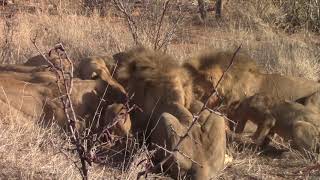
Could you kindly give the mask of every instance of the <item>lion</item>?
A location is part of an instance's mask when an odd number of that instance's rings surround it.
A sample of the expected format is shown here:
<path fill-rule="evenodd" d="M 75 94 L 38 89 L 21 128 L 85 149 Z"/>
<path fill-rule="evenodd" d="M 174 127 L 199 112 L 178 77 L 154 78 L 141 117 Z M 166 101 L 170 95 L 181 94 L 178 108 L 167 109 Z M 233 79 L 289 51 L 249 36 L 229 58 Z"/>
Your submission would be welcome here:
<path fill-rule="evenodd" d="M 37 83 L 41 83 L 52 82 L 57 81 L 56 74 L 50 69 L 51 67 L 48 61 L 50 61 L 55 68 L 58 68 L 58 70 L 64 70 L 66 73 L 70 71 L 71 64 L 64 54 L 58 47 L 49 51 L 50 52 L 44 56 L 48 59 L 46 60 L 42 55 L 38 55 L 31 58 L 23 64 L 1 65 L 0 68 L 0 77 L 11 77 L 15 79 L 27 82 Z"/>
<path fill-rule="evenodd" d="M 202 53 L 200 56 L 193 57 L 183 63 L 183 67 L 188 70 L 193 78 L 194 84 L 194 90 L 195 98 L 201 100 L 202 102 L 208 99 L 210 95 L 210 93 L 214 91 L 214 89 L 222 75 L 224 71 L 228 66 L 233 54 L 231 51 L 210 51 Z M 244 54 L 239 53 L 235 58 L 231 67 L 218 87 L 218 91 L 225 99 L 227 95 L 227 100 L 235 98 L 235 94 L 232 90 L 237 87 L 233 87 L 238 83 L 241 88 L 246 88 L 242 91 L 248 91 L 249 93 L 251 89 L 242 85 L 248 84 L 248 82 L 238 82 L 238 80 L 242 78 L 246 80 L 251 77 L 251 74 L 258 71 L 258 67 L 254 60 Z M 213 99 L 213 102 L 209 103 L 212 107 L 217 99 Z"/>
<path fill-rule="evenodd" d="M 194 92 L 195 99 L 201 100 L 203 103 L 211 94 L 211 93 L 216 91 L 222 99 L 223 111 L 229 118 L 232 113 L 243 100 L 255 94 L 259 93 L 275 97 L 274 101 L 282 101 L 286 100 L 293 101 L 309 97 L 320 89 L 320 83 L 303 78 L 295 77 L 290 77 L 278 74 L 267 74 L 262 72 L 254 60 L 244 53 L 240 52 L 236 54 L 230 67 L 227 72 L 225 72 L 235 52 L 227 51 L 215 51 L 211 50 L 200 55 L 189 59 L 184 62 L 183 67 L 188 70 L 193 78 Z M 221 100 L 215 96 L 209 99 L 208 107 L 213 108 L 221 102 Z M 215 89 L 216 85 L 224 73 L 223 78 L 220 82 L 219 86 Z M 248 131 L 256 130 L 254 126 L 248 127 Z M 230 124 L 230 128 L 233 129 L 233 124 Z"/>
<path fill-rule="evenodd" d="M 205 110 L 200 113 L 198 122 L 192 128 L 188 135 L 177 148 L 178 150 L 174 152 L 168 162 L 164 163 L 162 170 L 164 171 L 168 171 L 171 176 L 176 179 L 182 178 L 184 176 L 188 176 L 195 180 L 210 179 L 215 178 L 220 170 L 222 170 L 224 166 L 224 161 L 226 150 L 226 138 L 224 118 L 208 111 L 209 110 Z M 182 136 L 185 134 L 188 127 L 184 125 L 175 117 L 168 113 L 163 113 L 160 118 L 159 123 L 155 128 L 154 132 L 151 136 L 151 142 L 157 145 L 155 147 L 163 147 L 172 152 Z M 155 163 L 159 163 L 171 153 L 166 152 L 159 149 L 154 158 Z M 201 103 L 194 101 L 198 109 L 202 107 Z"/>
<path fill-rule="evenodd" d="M 49 53 L 43 55 L 40 54 L 30 58 L 26 62 L 22 64 L 6 65 L 1 65 L 0 67 L 0 71 L 11 71 L 21 73 L 28 73 L 39 72 L 48 71 L 50 66 L 49 62 L 50 62 L 57 68 L 63 69 L 65 71 L 70 71 L 70 67 L 71 67 L 70 63 L 66 56 L 60 48 L 55 48 L 51 50 L 50 49 Z"/>
<path fill-rule="evenodd" d="M 28 73 L 37 72 L 46 71 L 48 70 L 48 66 L 43 65 L 39 66 L 26 66 L 22 64 L 8 64 L 6 65 L 0 65 L 0 71 L 3 72 L 8 72 L 12 71 L 10 72 L 24 73 Z"/>
<path fill-rule="evenodd" d="M 200 109 L 193 99 L 193 82 L 188 72 L 175 60 L 171 57 L 162 53 L 153 51 L 140 47 L 114 55 L 113 58 L 120 64 L 119 68 L 116 72 L 115 77 L 121 84 L 125 86 L 128 93 L 134 94 L 132 101 L 143 111 L 135 111 L 132 115 L 132 121 L 133 131 L 144 131 L 144 137 L 148 143 L 154 144 L 168 148 L 173 148 L 179 136 L 170 131 L 171 128 L 175 129 L 179 134 L 184 133 L 186 129 L 193 119 L 190 109 L 195 112 Z M 192 137 L 201 143 L 201 145 L 193 142 L 191 139 L 184 140 L 181 149 L 186 154 L 203 164 L 203 168 L 184 157 L 178 154 L 173 157 L 173 161 L 177 161 L 180 164 L 171 170 L 171 175 L 176 178 L 178 177 L 177 173 L 179 168 L 187 174 L 191 175 L 196 179 L 208 179 L 214 175 L 223 168 L 225 153 L 225 128 L 224 119 L 206 111 L 201 113 L 199 123 L 191 131 Z M 165 157 L 163 153 L 159 153 L 153 158 L 154 162 L 159 162 Z M 151 149 L 155 148 L 154 145 Z"/>
<path fill-rule="evenodd" d="M 149 133 L 156 123 L 161 114 L 165 112 L 170 113 L 182 122 L 188 124 L 192 119 L 192 115 L 188 109 L 192 101 L 193 96 L 191 79 L 185 70 L 180 66 L 176 60 L 169 56 L 159 52 L 156 52 L 140 47 L 121 53 L 122 55 L 115 58 L 115 60 L 121 63 L 115 77 L 119 83 L 125 87 L 128 93 L 134 94 L 132 101 L 139 107 L 143 110 L 141 111 L 135 111 L 132 118 L 137 120 L 133 125 L 134 132 L 141 131 L 147 131 Z"/>
<path fill-rule="evenodd" d="M 42 66 L 48 66 L 50 65 L 45 58 L 47 58 L 48 60 L 49 58 L 49 53 L 44 54 L 45 57 L 44 59 L 43 55 L 39 54 L 34 56 L 30 58 L 25 62 L 22 64 L 25 66 L 33 67 Z"/>
<path fill-rule="evenodd" d="M 320 113 L 312 110 L 305 106 L 296 102 L 287 101 L 277 102 L 274 97 L 262 95 L 263 94 L 257 94 L 242 101 L 238 108 L 234 113 L 233 118 L 239 124 L 236 128 L 236 133 L 241 133 L 247 121 L 249 120 L 257 124 L 258 128 L 253 137 L 257 145 L 267 145 L 270 140 L 266 137 L 275 133 L 287 140 L 291 140 L 292 147 L 302 152 L 306 151 L 314 151 L 319 150 L 320 144 L 319 145 L 320 131 Z"/>
<path fill-rule="evenodd" d="M 133 132 L 138 132 L 143 131 L 148 143 L 163 145 L 163 140 L 170 142 L 179 136 L 167 132 L 171 126 L 182 134 L 186 131 L 180 127 L 187 127 L 193 119 L 191 112 L 196 113 L 200 111 L 202 103 L 198 104 L 193 98 L 193 82 L 188 71 L 182 67 L 179 63 L 169 56 L 140 47 L 128 51 L 115 54 L 113 58 L 107 57 L 88 57 L 84 62 L 93 61 L 106 62 L 105 66 L 99 66 L 100 70 L 106 67 L 109 71 L 117 65 L 114 76 L 118 82 L 124 86 L 128 92 L 134 95 L 132 100 L 142 111 L 135 111 L 132 115 L 132 128 Z M 206 110 L 200 113 L 199 123 L 192 131 L 192 137 L 203 144 L 195 144 L 191 139 L 185 139 L 181 148 L 186 154 L 192 156 L 204 166 L 202 167 L 182 156 L 174 157 L 178 162 L 182 163 L 182 169 L 196 179 L 208 179 L 215 176 L 219 170 L 223 169 L 226 144 L 225 126 L 224 119 Z M 153 160 L 158 163 L 164 156 L 159 154 Z M 176 177 L 177 171 L 174 171 L 172 175 Z M 195 153 L 196 149 L 204 153 Z M 189 165 L 184 166 L 183 162 Z M 175 145 L 171 143 L 171 148 Z"/>
<path fill-rule="evenodd" d="M 11 78 L 22 81 L 33 83 L 46 83 L 55 82 L 57 81 L 57 77 L 55 73 L 48 71 L 39 71 L 27 73 L 18 72 L 10 71 L 0 71 L 0 78 Z"/>
<path fill-rule="evenodd" d="M 110 72 L 110 71 L 103 58 L 88 57 L 81 60 L 78 66 L 78 70 L 79 76 L 81 79 L 94 79 L 99 78 L 109 83 L 111 87 L 112 86 L 117 86 L 119 91 L 126 93 L 126 91 L 119 83 L 115 81 Z"/>
<path fill-rule="evenodd" d="M 268 74 L 262 73 L 254 60 L 244 53 L 237 53 L 229 70 L 225 74 L 223 79 L 219 85 L 217 91 L 223 98 L 224 103 L 228 106 L 236 102 L 240 102 L 241 100 L 258 93 L 263 93 L 268 94 L 281 100 L 288 100 L 295 101 L 301 98 L 309 96 L 320 89 L 320 84 L 317 82 L 303 78 L 285 76 L 277 74 Z M 201 100 L 206 99 L 214 89 L 218 81 L 229 64 L 234 53 L 230 51 L 211 51 L 186 61 L 183 66 L 191 72 L 193 77 L 195 78 L 194 85 L 196 89 L 194 92 L 196 97 Z"/>
<path fill-rule="evenodd" d="M 83 65 L 87 64 L 85 63 L 88 62 L 95 62 L 100 64 L 96 67 L 101 67 L 105 68 L 106 67 L 110 72 L 114 72 L 112 71 L 116 70 L 116 66 L 118 66 L 117 62 L 116 61 L 112 56 L 106 55 L 98 55 L 94 56 L 89 56 L 81 59 L 80 62 L 81 63 L 82 61 L 85 62 Z M 79 69 L 84 68 L 86 67 L 84 66 L 80 66 Z"/>
<path fill-rule="evenodd" d="M 23 65 L 26 66 L 34 67 L 45 66 L 50 66 L 51 64 L 55 67 L 61 69 L 62 69 L 65 71 L 70 71 L 71 65 L 67 57 L 67 56 L 61 46 L 56 46 L 55 48 L 51 49 L 48 53 L 43 55 L 41 54 L 32 57 L 26 61 Z"/>
<path fill-rule="evenodd" d="M 56 82 L 46 83 L 48 84 L 32 83 L 21 81 L 11 78 L 0 78 L 0 85 L 2 89 L 0 95 L 1 104 L 7 104 L 5 108 L 9 107 L 19 112 L 24 117 L 34 119 L 40 119 L 45 125 L 54 122 L 67 130 L 67 119 L 66 119 L 63 107 L 59 98 L 60 94 Z M 82 118 L 88 117 L 89 120 L 93 119 L 97 107 L 100 102 L 100 99 L 103 95 L 108 84 L 108 83 L 102 80 L 79 80 L 75 79 L 73 83 L 73 89 L 71 94 L 71 98 L 76 115 Z M 102 101 L 107 105 L 116 102 L 121 102 L 123 103 L 127 101 L 127 95 L 120 91 L 118 91 L 119 88 L 111 86 L 109 90 L 106 94 L 106 101 Z M 88 122 L 77 122 L 78 126 L 81 127 Z"/>
<path fill-rule="evenodd" d="M 111 127 L 112 131 L 111 134 L 122 137 L 128 137 L 132 136 L 131 133 L 131 120 L 130 115 L 125 105 L 117 103 L 116 103 L 109 105 L 106 109 L 104 115 L 104 119 L 102 127 Z"/>
<path fill-rule="evenodd" d="M 100 78 L 108 82 L 112 77 L 110 72 L 114 72 L 113 71 L 115 65 L 113 64 L 111 65 L 109 60 L 108 67 L 105 59 L 111 59 L 111 57 L 107 56 L 101 56 L 103 57 L 95 56 L 90 56 L 92 57 L 88 57 L 81 60 L 78 66 L 78 70 L 79 76 L 81 79 L 91 79 Z"/>
<path fill-rule="evenodd" d="M 105 55 L 101 55 L 103 56 L 91 56 L 83 58 L 79 60 L 79 64 L 75 67 L 75 70 L 76 76 L 82 79 L 92 79 L 97 77 L 102 73 L 100 72 L 104 70 L 107 68 L 109 72 L 113 72 L 113 71 L 116 67 L 117 62 L 111 56 Z M 10 65 L 0 66 L 0 71 L 4 71 L 27 72 L 41 71 L 45 70 L 50 65 L 45 58 L 41 55 L 37 55 L 29 59 L 24 63 L 20 65 Z M 48 59 L 55 65 L 59 66 L 60 61 L 56 60 L 57 55 L 60 55 L 60 58 L 65 58 L 65 55 L 61 55 L 57 53 L 56 52 L 57 50 L 52 52 L 44 55 Z M 61 62 L 66 63 L 68 63 L 67 59 L 65 59 Z M 69 65 L 65 64 L 64 66 L 68 66 Z"/>
<path fill-rule="evenodd" d="M 28 82 L 37 83 L 44 83 L 57 81 L 56 74 L 55 72 L 50 71 L 47 68 L 49 64 L 42 56 L 41 54 L 30 59 L 23 65 L 5 65 L 0 68 L 0 77 L 11 77 L 20 80 Z M 113 79 L 104 61 L 100 59 L 93 59 L 87 58 L 80 62 L 79 67 L 74 71 L 75 76 L 85 80 L 91 79 L 95 79 L 99 78 L 107 82 L 112 88 L 116 88 L 124 94 L 126 94 L 125 89 L 118 83 Z M 70 71 L 70 63 L 65 54 L 61 52 L 60 48 L 55 48 L 48 53 L 48 58 L 58 70 L 64 70 L 66 73 Z"/>

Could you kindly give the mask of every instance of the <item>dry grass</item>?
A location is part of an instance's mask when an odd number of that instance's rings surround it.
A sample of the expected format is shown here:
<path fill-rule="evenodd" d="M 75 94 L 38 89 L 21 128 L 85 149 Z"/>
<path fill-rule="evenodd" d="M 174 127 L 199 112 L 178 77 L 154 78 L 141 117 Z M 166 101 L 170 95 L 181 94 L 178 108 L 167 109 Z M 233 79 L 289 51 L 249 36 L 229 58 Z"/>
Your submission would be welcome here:
<path fill-rule="evenodd" d="M 289 179 L 306 179 L 319 178 L 320 174 L 318 170 L 310 168 L 311 167 L 316 164 L 319 163 L 318 154 L 310 153 L 308 157 L 304 156 L 300 153 L 292 148 L 278 136 L 276 136 L 268 147 L 262 151 L 261 150 L 257 150 L 250 140 L 245 140 L 245 144 L 239 143 L 232 141 L 228 144 L 228 153 L 233 157 L 233 161 L 231 163 L 227 164 L 224 170 L 220 175 L 219 179 Z M 306 171 L 309 167 L 311 171 Z"/>
<path fill-rule="evenodd" d="M 247 51 L 268 72 L 276 72 L 289 75 L 306 77 L 310 79 L 319 80 L 320 64 L 319 35 L 315 34 L 304 29 L 290 35 L 279 29 L 274 21 L 275 17 L 281 17 L 285 12 L 280 8 L 268 2 L 254 1 L 245 1 L 237 0 L 228 2 L 225 7 L 222 20 L 217 20 L 210 15 L 206 26 L 199 26 L 197 22 L 196 7 L 189 4 L 188 11 L 183 12 L 183 20 L 179 25 L 168 48 L 168 53 L 182 60 L 206 48 L 234 49 L 243 43 L 243 51 Z M 65 7 L 60 7 L 57 15 L 51 15 L 46 11 L 31 14 L 22 12 L 16 14 L 10 18 L 0 18 L 0 63 L 20 63 L 37 54 L 29 38 L 37 37 L 37 43 L 45 51 L 58 42 L 62 42 L 65 46 L 72 59 L 77 60 L 90 55 L 107 54 L 112 54 L 133 46 L 134 42 L 123 18 L 116 17 L 111 13 L 105 17 L 101 17 L 96 13 L 90 16 L 83 16 L 71 13 L 77 11 L 66 11 Z M 41 128 L 31 120 L 21 121 L 15 118 L 14 120 L 0 120 L 0 179 L 12 178 L 27 179 L 80 179 L 78 171 L 74 166 L 71 160 L 61 153 L 61 149 L 66 143 L 65 135 L 61 135 L 55 127 Z M 237 144 L 230 144 L 228 150 L 235 160 L 226 166 L 220 177 L 222 179 L 305 179 L 319 177 L 320 175 L 311 172 L 311 175 L 299 172 L 303 168 L 316 162 L 314 158 L 304 159 L 295 152 L 291 152 L 289 156 L 272 156 L 245 148 L 239 148 Z M 122 178 L 133 179 L 139 170 L 133 168 L 123 172 L 117 167 L 94 165 L 90 170 L 90 177 L 96 179 L 124 179 Z M 153 35 L 150 29 L 154 28 L 151 20 L 147 21 L 139 19 L 140 27 L 143 31 L 139 35 L 145 45 L 152 46 L 150 39 Z M 170 19 L 166 19 L 164 31 L 171 28 Z M 75 158 L 73 153 L 66 152 L 70 158 Z M 171 12 L 173 17 L 175 12 Z"/>
<path fill-rule="evenodd" d="M 1 119 L 0 126 L 0 179 L 82 179 L 78 169 L 76 168 L 75 163 L 79 165 L 76 153 L 71 150 L 72 146 L 68 137 L 62 130 L 54 124 L 50 127 L 45 128 L 38 125 L 34 120 L 24 118 L 12 112 L 5 119 Z M 107 164 L 94 164 L 89 167 L 89 175 L 90 179 L 118 179 L 136 179 L 138 172 L 142 171 L 145 164 L 140 162 L 146 158 L 144 149 L 140 149 L 136 147 L 132 147 L 124 157 L 123 153 L 111 153 L 107 156 L 103 155 Z M 151 177 L 158 177 L 155 175 L 151 175 Z M 115 154 L 120 154 L 117 158 Z"/>
<path fill-rule="evenodd" d="M 63 147 L 66 142 L 56 128 L 52 127 L 44 129 L 35 124 L 35 122 L 29 119 L 22 119 L 18 116 L 16 119 L 2 120 L 0 124 L 0 150 L 1 154 L 0 159 L 0 178 L 3 179 L 69 179 L 78 179 L 81 177 L 78 171 L 74 166 L 72 160 L 75 160 L 76 156 L 72 153 L 69 152 L 61 153 Z M 105 168 L 101 167 L 90 168 L 92 176 L 98 178 L 109 176 L 112 177 L 116 177 L 120 174 L 114 170 L 105 171 Z"/>
<path fill-rule="evenodd" d="M 225 49 L 235 49 L 241 43 L 245 44 L 243 49 L 255 58 L 268 72 L 279 72 L 285 74 L 297 76 L 303 76 L 312 79 L 319 79 L 319 67 L 318 63 L 320 55 L 319 44 L 315 35 L 306 31 L 290 35 L 275 29 L 265 19 L 272 14 L 276 14 L 280 10 L 270 6 L 262 13 L 256 9 L 258 4 L 247 6 L 240 1 L 235 3 L 229 2 L 225 8 L 225 19 L 218 23 L 213 17 L 209 17 L 209 24 L 206 28 L 193 25 L 188 15 L 184 15 L 184 23 L 180 24 L 172 42 L 169 46 L 168 51 L 179 59 L 183 59 L 200 50 L 209 47 Z M 106 54 L 111 54 L 132 46 L 133 42 L 130 34 L 124 20 L 113 16 L 109 16 L 102 18 L 95 14 L 89 17 L 69 14 L 61 14 L 57 16 L 52 16 L 47 13 L 32 14 L 20 13 L 10 18 L 0 19 L 0 37 L 3 37 L 0 42 L 2 63 L 19 63 L 24 61 L 37 53 L 29 39 L 37 35 L 37 41 L 40 47 L 47 49 L 57 42 L 61 42 L 65 44 L 72 58 L 76 60 L 89 55 Z M 139 34 L 142 42 L 146 45 L 151 46 L 150 39 L 153 35 L 150 29 L 155 27 L 151 25 L 153 21 L 149 22 L 145 19 L 137 18 L 141 29 L 147 29 Z M 243 8 L 233 8 L 237 5 Z M 171 28 L 165 27 L 164 30 Z"/>

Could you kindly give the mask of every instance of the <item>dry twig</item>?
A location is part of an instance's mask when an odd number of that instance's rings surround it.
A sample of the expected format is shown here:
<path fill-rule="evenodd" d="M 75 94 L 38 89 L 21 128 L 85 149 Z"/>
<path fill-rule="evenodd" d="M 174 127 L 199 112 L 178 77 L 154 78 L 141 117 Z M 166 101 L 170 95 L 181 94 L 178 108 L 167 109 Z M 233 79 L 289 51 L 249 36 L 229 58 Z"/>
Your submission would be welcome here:
<path fill-rule="evenodd" d="M 145 34 L 145 33 L 149 34 L 149 29 L 151 29 L 151 35 L 147 36 L 148 43 L 149 41 L 154 50 L 158 50 L 162 49 L 166 53 L 167 47 L 173 38 L 173 37 L 178 27 L 179 22 L 182 20 L 182 15 L 181 11 L 174 16 L 171 27 L 164 30 L 164 26 L 165 18 L 168 13 L 171 6 L 170 5 L 171 0 L 165 0 L 163 4 L 162 3 L 162 8 L 159 14 L 157 13 L 158 11 L 153 12 L 151 16 L 154 18 L 151 21 L 149 16 L 139 20 L 134 18 L 130 13 L 128 9 L 128 4 L 130 3 L 129 1 L 126 7 L 123 0 L 113 0 L 113 3 L 118 11 L 122 13 L 127 22 L 129 29 L 134 41 L 135 45 L 141 45 L 144 41 L 145 37 L 141 37 L 141 34 Z M 144 17 L 149 12 L 146 12 L 146 7 L 144 7 Z M 153 6 L 159 3 L 149 3 Z"/>
<path fill-rule="evenodd" d="M 122 0 L 113 0 L 113 2 L 115 6 L 125 17 L 127 21 L 129 28 L 130 31 L 134 41 L 135 45 L 138 45 L 139 43 L 138 35 L 137 32 L 138 32 L 138 28 L 135 21 L 130 14 L 129 14 L 127 10 L 123 4 Z"/>
<path fill-rule="evenodd" d="M 47 58 L 40 50 L 36 43 L 36 38 L 35 38 L 31 40 L 33 44 L 38 51 L 42 56 L 49 64 L 54 72 L 56 73 L 57 77 L 57 85 L 59 90 L 60 98 L 61 102 L 62 102 L 66 117 L 68 121 L 68 127 L 71 134 L 71 142 L 76 146 L 76 150 L 80 159 L 81 165 L 81 173 L 82 177 L 84 180 L 88 179 L 88 175 L 87 162 L 90 164 L 91 163 L 86 157 L 86 152 L 84 147 L 81 143 L 81 140 L 78 132 L 75 126 L 77 119 L 73 106 L 71 99 L 71 95 L 73 82 L 73 73 L 74 69 L 73 67 L 73 63 L 68 56 L 63 45 L 60 43 L 56 45 L 55 46 L 53 50 L 55 50 L 60 49 L 65 55 L 67 60 L 71 67 L 70 71 L 66 72 L 65 72 L 63 67 L 57 67 L 53 64 Z M 64 92 L 61 88 L 60 85 L 64 86 Z M 61 57 L 60 59 L 60 63 L 62 61 Z M 63 65 L 63 63 L 59 64 Z"/>
<path fill-rule="evenodd" d="M 156 34 L 155 39 L 154 46 L 154 50 L 157 50 L 160 42 L 160 31 L 163 23 L 164 17 L 168 8 L 168 7 L 170 0 L 166 0 L 166 2 L 164 4 L 161 16 L 160 21 L 158 25 Z"/>

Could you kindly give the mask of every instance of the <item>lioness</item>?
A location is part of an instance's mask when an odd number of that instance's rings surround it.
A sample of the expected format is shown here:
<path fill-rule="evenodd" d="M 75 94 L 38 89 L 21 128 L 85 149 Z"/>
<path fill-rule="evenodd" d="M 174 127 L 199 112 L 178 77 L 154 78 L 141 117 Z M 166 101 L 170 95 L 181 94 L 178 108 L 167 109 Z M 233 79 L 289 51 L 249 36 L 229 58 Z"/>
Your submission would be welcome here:
<path fill-rule="evenodd" d="M 44 70 L 46 71 L 37 71 L 28 73 L 9 71 L 0 71 L 0 78 L 11 78 L 22 81 L 33 83 L 48 83 L 57 81 L 56 74 L 52 72 L 48 71 Z M 13 67 L 12 65 L 11 67 Z"/>
<path fill-rule="evenodd" d="M 103 58 L 87 57 L 89 58 L 85 58 L 80 61 L 78 68 L 79 77 L 82 79 L 94 79 L 99 78 L 107 82 L 112 86 L 116 86 L 118 84 L 115 80 L 114 82 L 112 75 L 110 74 L 110 70 L 112 73 L 112 69 L 108 69 L 108 68 Z M 123 86 L 119 86 L 119 91 L 121 91 L 124 93 L 126 92 L 124 88 L 121 87 Z"/>
<path fill-rule="evenodd" d="M 44 53 L 45 58 L 40 54 L 30 58 L 26 62 L 22 64 L 8 65 L 1 65 L 0 67 L 0 71 L 11 71 L 21 73 L 25 73 L 40 72 L 48 70 L 49 66 L 50 66 L 49 62 L 51 62 L 55 67 L 60 68 L 61 68 L 66 71 L 70 70 L 70 63 L 61 49 L 57 47 L 49 51 L 49 53 L 45 54 Z"/>
<path fill-rule="evenodd" d="M 70 70 L 70 65 L 71 65 L 64 52 L 64 51 L 61 46 L 56 46 L 55 48 L 51 49 L 48 53 L 43 55 L 47 58 L 46 59 L 40 54 L 33 57 L 27 60 L 23 65 L 33 67 L 45 66 L 49 66 L 50 64 L 50 63 L 56 67 L 62 69 L 66 71 Z"/>
<path fill-rule="evenodd" d="M 234 113 L 233 118 L 239 123 L 236 129 L 236 133 L 241 133 L 247 121 L 250 120 L 257 124 L 258 128 L 254 135 L 257 144 L 260 145 L 268 143 L 266 137 L 270 134 L 276 133 L 287 140 L 292 140 L 292 146 L 302 152 L 306 150 L 310 151 L 319 150 L 320 130 L 320 113 L 306 107 L 298 103 L 286 101 L 277 103 L 276 102 L 273 97 L 257 94 L 243 101 Z"/>
<path fill-rule="evenodd" d="M 47 123 L 54 121 L 62 127 L 66 127 L 66 119 L 63 107 L 59 98 L 59 91 L 55 82 L 47 83 L 48 84 L 30 83 L 10 78 L 0 78 L 0 86 L 2 90 L 0 94 L 0 99 L 5 107 L 0 109 L 4 110 L 0 114 L 5 115 L 5 109 L 14 109 L 22 115 L 22 116 L 34 119 L 40 119 Z M 91 117 L 87 119 L 90 119 L 93 117 L 99 102 L 108 84 L 107 82 L 100 80 L 74 80 L 71 98 L 74 109 L 78 117 Z M 111 98 L 105 102 L 110 105 L 114 102 L 125 102 L 128 96 L 116 88 L 111 87 L 105 96 Z"/>
<path fill-rule="evenodd" d="M 0 67 L 0 77 L 10 77 L 19 80 L 34 83 L 44 83 L 53 82 L 57 81 L 56 72 L 52 72 L 47 68 L 48 62 L 40 55 L 30 59 L 23 65 L 4 65 Z M 106 65 L 103 60 L 97 59 L 90 59 L 81 61 L 79 67 L 75 70 L 75 74 L 79 73 L 79 77 L 84 80 L 91 79 L 95 79 L 99 78 L 103 80 L 109 84 L 112 88 L 116 88 L 124 94 L 126 94 L 125 89 L 118 83 L 113 79 Z M 62 56 L 59 48 L 55 48 L 48 53 L 48 60 L 52 62 L 55 68 L 59 68 L 68 72 L 70 71 L 70 63 L 69 61 L 62 52 Z"/>
<path fill-rule="evenodd" d="M 28 61 L 23 64 L 19 64 L 1 65 L 0 68 L 0 78 L 4 78 L 9 77 L 19 80 L 27 82 L 38 83 L 44 83 L 57 81 L 56 75 L 54 72 L 50 71 L 50 64 L 46 60 L 50 61 L 56 68 L 62 68 L 66 71 L 70 71 L 70 63 L 63 53 L 57 48 L 50 50 L 48 54 L 45 55 L 47 59 L 47 60 L 41 55 L 38 55 L 31 58 Z"/>
<path fill-rule="evenodd" d="M 122 104 L 115 103 L 113 104 L 112 104 L 107 107 L 105 112 L 104 115 L 103 127 L 107 126 L 108 127 L 112 127 L 112 131 L 111 133 L 116 135 L 124 137 L 131 136 L 131 122 L 132 124 L 129 113 L 126 107 Z"/>

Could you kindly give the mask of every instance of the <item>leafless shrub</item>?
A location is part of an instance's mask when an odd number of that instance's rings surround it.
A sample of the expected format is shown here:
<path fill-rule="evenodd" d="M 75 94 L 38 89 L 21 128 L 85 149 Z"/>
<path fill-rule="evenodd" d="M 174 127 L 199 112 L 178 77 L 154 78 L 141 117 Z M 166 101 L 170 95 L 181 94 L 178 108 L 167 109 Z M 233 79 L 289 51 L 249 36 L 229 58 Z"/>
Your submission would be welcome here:
<path fill-rule="evenodd" d="M 107 11 L 107 0 L 82 0 L 83 2 L 83 9 L 84 13 L 88 15 L 92 14 L 96 9 L 100 15 L 101 16 L 105 16 Z"/>
<path fill-rule="evenodd" d="M 44 54 L 40 50 L 36 44 L 36 37 L 32 41 L 37 50 L 50 65 L 50 66 L 54 71 L 57 76 L 57 84 L 59 91 L 60 100 L 61 100 L 66 117 L 68 121 L 68 127 L 71 134 L 70 136 L 72 144 L 75 145 L 75 148 L 78 154 L 79 158 L 81 162 L 81 167 L 79 169 L 84 180 L 88 179 L 88 173 L 87 162 L 91 163 L 87 158 L 85 149 L 81 142 L 78 130 L 75 127 L 77 119 L 75 111 L 72 104 L 71 97 L 73 82 L 73 76 L 74 68 L 73 63 L 68 57 L 62 44 L 56 45 L 54 49 L 60 49 L 65 55 L 67 60 L 70 65 L 70 69 L 66 70 L 62 67 L 57 67 L 48 60 Z M 62 61 L 60 64 L 63 65 Z M 76 167 L 78 167 L 76 164 L 75 162 Z"/>
<path fill-rule="evenodd" d="M 290 32 L 294 32 L 298 29 L 303 28 L 316 32 L 320 32 L 320 4 L 319 0 L 306 0 L 308 1 L 301 0 L 297 0 L 281 1 L 277 0 L 275 1 L 274 1 L 276 5 L 280 7 L 284 13 L 285 13 L 283 17 L 278 18 L 276 23 L 287 31 Z"/>
<path fill-rule="evenodd" d="M 182 19 L 182 14 L 179 10 L 175 12 L 173 4 L 170 0 L 162 1 L 144 1 L 141 7 L 135 7 L 132 3 L 121 0 L 113 0 L 113 3 L 117 9 L 117 10 L 121 12 L 126 20 L 133 39 L 135 45 L 142 45 L 147 47 L 151 47 L 156 50 L 162 50 L 166 51 L 168 46 L 174 37 L 176 32 L 179 27 L 179 24 Z"/>
<path fill-rule="evenodd" d="M 13 45 L 14 37 L 14 33 L 16 29 L 16 25 L 12 18 L 5 18 L 4 26 L 3 27 L 3 31 L 5 36 L 0 45 L 1 45 L 1 49 L 0 56 L 1 58 L 0 63 L 10 63 L 10 59 L 13 59 L 14 53 L 13 55 L 14 49 Z"/>

